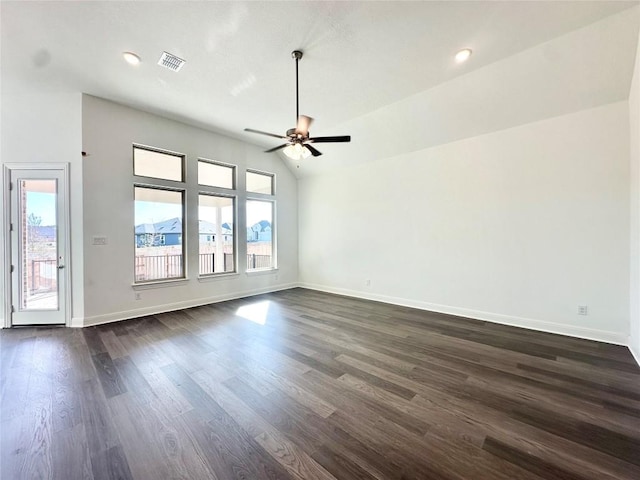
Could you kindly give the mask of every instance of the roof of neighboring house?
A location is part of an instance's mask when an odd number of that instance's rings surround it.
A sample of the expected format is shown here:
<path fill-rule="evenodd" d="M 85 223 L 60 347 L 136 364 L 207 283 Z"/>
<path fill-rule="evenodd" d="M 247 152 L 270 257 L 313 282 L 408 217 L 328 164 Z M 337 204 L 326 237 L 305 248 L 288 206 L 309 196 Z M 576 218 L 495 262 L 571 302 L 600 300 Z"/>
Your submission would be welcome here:
<path fill-rule="evenodd" d="M 170 219 L 154 223 L 146 223 L 135 226 L 135 234 L 158 234 L 181 233 L 182 227 L 182 223 L 178 216 Z"/>
<path fill-rule="evenodd" d="M 201 235 L 204 234 L 215 234 L 216 229 L 216 225 L 210 222 L 202 220 L 199 220 L 199 232 Z"/>
<path fill-rule="evenodd" d="M 271 228 L 271 225 L 269 221 L 265 220 L 261 220 L 249 228 L 254 231 L 263 232 L 266 230 Z"/>
<path fill-rule="evenodd" d="M 155 229 L 153 224 L 148 223 L 144 223 L 139 225 L 135 227 L 135 234 L 142 234 L 155 233 Z"/>
<path fill-rule="evenodd" d="M 154 224 L 154 228 L 156 229 L 156 233 L 166 234 L 173 233 L 181 233 L 182 229 L 182 222 L 180 218 L 177 217 L 155 223 Z"/>
<path fill-rule="evenodd" d="M 199 220 L 199 232 L 202 236 L 202 234 L 209 234 L 216 235 L 216 224 L 203 220 Z M 221 225 L 223 234 L 232 234 L 233 231 L 232 224 L 226 223 L 226 222 Z"/>
<path fill-rule="evenodd" d="M 182 221 L 177 217 L 155 223 L 146 223 L 135 226 L 135 234 L 178 234 L 182 233 Z M 216 225 L 211 222 L 200 220 L 199 223 L 199 234 L 216 234 Z M 232 234 L 233 230 L 232 224 L 226 222 L 222 224 L 222 234 Z"/>

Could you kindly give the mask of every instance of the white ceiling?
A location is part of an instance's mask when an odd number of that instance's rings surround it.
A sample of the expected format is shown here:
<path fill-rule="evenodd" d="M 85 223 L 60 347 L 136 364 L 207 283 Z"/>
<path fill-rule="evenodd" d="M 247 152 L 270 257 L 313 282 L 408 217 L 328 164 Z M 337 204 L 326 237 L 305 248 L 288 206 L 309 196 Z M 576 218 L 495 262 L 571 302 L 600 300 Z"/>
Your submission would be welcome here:
<path fill-rule="evenodd" d="M 300 113 L 314 116 L 313 135 L 353 135 L 352 144 L 322 145 L 323 156 L 306 162 L 296 173 L 300 175 L 317 173 L 325 169 L 409 151 L 626 98 L 628 93 L 638 37 L 639 1 L 449 2 L 145 2 L 55 2 L 1 1 L 1 94 L 35 89 L 53 92 L 84 92 L 239 138 L 268 148 L 278 144 L 278 140 L 242 132 L 245 126 L 282 134 L 295 123 L 295 66 L 290 54 L 296 48 L 305 52 L 300 64 Z M 163 49 L 186 60 L 186 65 L 178 74 L 156 65 Z M 453 54 L 465 46 L 475 50 L 467 64 L 455 64 Z M 122 60 L 123 51 L 137 52 L 143 62 L 134 68 Z"/>

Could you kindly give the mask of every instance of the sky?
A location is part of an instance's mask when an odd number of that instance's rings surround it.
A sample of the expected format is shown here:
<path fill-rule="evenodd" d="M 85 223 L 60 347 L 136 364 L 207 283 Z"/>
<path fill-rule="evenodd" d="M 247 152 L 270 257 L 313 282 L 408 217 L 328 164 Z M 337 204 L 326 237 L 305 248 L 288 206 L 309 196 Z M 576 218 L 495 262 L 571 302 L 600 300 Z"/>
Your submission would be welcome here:
<path fill-rule="evenodd" d="M 27 200 L 26 202 L 27 206 L 26 210 L 28 215 L 33 214 L 41 218 L 40 226 L 49 226 L 56 225 L 56 193 L 49 193 L 33 192 L 27 191 Z"/>
<path fill-rule="evenodd" d="M 139 225 L 145 223 L 155 223 L 177 217 L 182 217 L 182 206 L 178 204 L 161 203 L 155 202 L 135 201 L 135 225 Z"/>
<path fill-rule="evenodd" d="M 247 201 L 247 225 L 252 226 L 262 220 L 268 220 L 271 224 L 272 216 L 272 202 L 265 202 Z"/>

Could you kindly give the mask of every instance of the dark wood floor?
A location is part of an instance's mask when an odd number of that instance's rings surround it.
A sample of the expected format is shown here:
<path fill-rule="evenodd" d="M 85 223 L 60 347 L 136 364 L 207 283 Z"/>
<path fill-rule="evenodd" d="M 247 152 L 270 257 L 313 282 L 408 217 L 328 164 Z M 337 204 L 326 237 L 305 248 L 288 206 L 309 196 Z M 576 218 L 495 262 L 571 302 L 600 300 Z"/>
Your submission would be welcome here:
<path fill-rule="evenodd" d="M 84 329 L 44 328 L 13 329 L 0 331 L 2 370 L 0 478 L 4 479 L 290 479 L 556 479 L 569 480 L 640 479 L 640 370 L 625 348 L 299 289 Z"/>

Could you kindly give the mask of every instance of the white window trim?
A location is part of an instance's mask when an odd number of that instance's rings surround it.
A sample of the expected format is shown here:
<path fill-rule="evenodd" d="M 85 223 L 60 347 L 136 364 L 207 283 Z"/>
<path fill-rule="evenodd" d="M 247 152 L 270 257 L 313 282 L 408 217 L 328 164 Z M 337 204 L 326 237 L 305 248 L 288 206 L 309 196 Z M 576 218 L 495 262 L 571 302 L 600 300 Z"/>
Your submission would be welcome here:
<path fill-rule="evenodd" d="M 199 207 L 199 195 L 206 195 L 229 198 L 233 199 L 234 205 L 233 232 L 234 268 L 234 272 L 216 272 L 205 274 L 201 274 L 199 270 L 199 261 L 198 264 L 198 278 L 199 280 L 223 276 L 237 275 L 239 273 L 238 252 L 238 230 L 237 226 L 238 222 L 238 197 L 235 193 L 231 193 L 227 188 L 227 193 L 219 193 L 213 190 L 201 190 L 198 191 L 198 209 Z M 199 240 L 200 234 L 198 230 L 198 260 L 200 255 L 199 244 Z M 207 187 L 205 186 L 199 185 L 199 187 Z M 219 187 L 211 187 L 215 189 Z"/>
<path fill-rule="evenodd" d="M 131 164 L 133 177 L 141 179 L 151 179 L 155 181 L 169 182 L 173 184 L 177 184 L 186 185 L 187 162 L 187 158 L 186 154 L 165 149 L 136 143 L 133 143 L 132 148 Z M 182 159 L 181 173 L 182 179 L 181 181 L 148 176 L 138 175 L 135 174 L 135 156 L 134 152 L 136 148 L 168 155 L 170 155 L 183 158 Z"/>
<path fill-rule="evenodd" d="M 276 177 L 275 173 L 249 168 L 247 168 L 245 172 L 245 190 L 248 196 L 259 195 L 263 195 L 267 197 L 275 197 L 276 193 Z M 246 185 L 246 173 L 250 173 L 267 176 L 271 177 L 271 186 L 272 192 L 271 194 L 267 194 L 259 192 L 255 192 L 247 190 Z"/>
<path fill-rule="evenodd" d="M 226 191 L 227 193 L 232 192 L 236 192 L 238 183 L 238 169 L 237 165 L 232 164 L 216 160 L 212 160 L 204 157 L 198 157 L 197 162 L 201 161 L 207 163 L 220 166 L 227 167 L 232 169 L 232 188 L 230 188 L 200 184 L 198 178 L 198 184 L 199 188 L 214 189 L 220 189 Z"/>

